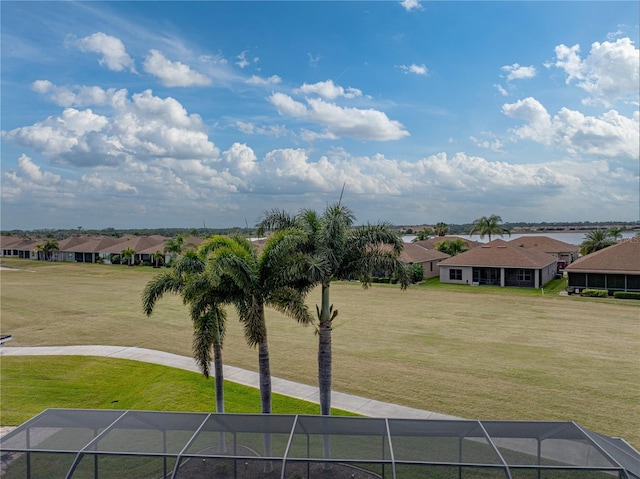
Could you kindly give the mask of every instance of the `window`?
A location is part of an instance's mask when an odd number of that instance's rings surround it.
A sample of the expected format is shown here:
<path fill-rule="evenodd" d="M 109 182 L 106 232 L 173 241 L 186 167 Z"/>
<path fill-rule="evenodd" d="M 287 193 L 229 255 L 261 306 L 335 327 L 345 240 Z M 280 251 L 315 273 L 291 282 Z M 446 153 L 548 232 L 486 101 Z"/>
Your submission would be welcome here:
<path fill-rule="evenodd" d="M 532 279 L 532 274 L 531 270 L 518 269 L 516 276 L 517 277 L 517 281 L 524 282 L 530 282 Z"/>
<path fill-rule="evenodd" d="M 462 270 L 460 269 L 450 269 L 449 272 L 449 279 L 452 280 L 462 280 Z"/>

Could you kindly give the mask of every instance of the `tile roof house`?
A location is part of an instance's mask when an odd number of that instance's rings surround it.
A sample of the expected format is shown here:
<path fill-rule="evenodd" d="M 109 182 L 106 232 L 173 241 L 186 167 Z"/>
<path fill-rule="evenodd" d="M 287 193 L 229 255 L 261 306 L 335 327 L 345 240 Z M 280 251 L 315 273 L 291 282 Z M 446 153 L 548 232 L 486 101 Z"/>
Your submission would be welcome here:
<path fill-rule="evenodd" d="M 554 278 L 557 273 L 557 261 L 555 257 L 549 254 L 531 249 L 515 246 L 501 239 L 496 239 L 490 242 L 474 248 L 440 262 L 440 279 L 442 283 L 504 286 L 515 287 L 538 288 L 543 286 Z"/>
<path fill-rule="evenodd" d="M 424 279 L 426 279 L 439 276 L 439 262 L 449 257 L 449 255 L 434 249 L 427 249 L 416 243 L 405 243 L 403 246 L 403 250 L 400 255 L 400 260 L 408 264 L 420 264 L 423 266 L 424 274 Z"/>
<path fill-rule="evenodd" d="M 618 291 L 640 292 L 640 235 L 620 241 L 613 245 L 582 257 L 564 269 L 568 276 L 568 288 L 570 292 L 578 293 L 585 289 L 603 289 L 611 292 Z"/>
<path fill-rule="evenodd" d="M 579 257 L 579 246 L 571 244 L 542 235 L 531 235 L 529 236 L 523 236 L 509 241 L 510 244 L 521 247 L 541 251 L 556 257 L 558 261 L 564 261 L 567 265 L 570 264 Z"/>

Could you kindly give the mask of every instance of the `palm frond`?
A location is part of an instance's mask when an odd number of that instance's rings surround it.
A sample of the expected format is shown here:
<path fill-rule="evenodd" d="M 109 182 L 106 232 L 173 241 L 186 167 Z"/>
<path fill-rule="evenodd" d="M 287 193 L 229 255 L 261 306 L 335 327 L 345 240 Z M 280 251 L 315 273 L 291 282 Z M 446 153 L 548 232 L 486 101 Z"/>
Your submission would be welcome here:
<path fill-rule="evenodd" d="M 166 293 L 180 293 L 184 285 L 184 279 L 172 271 L 170 271 L 161 273 L 146 284 L 142 294 L 142 304 L 144 313 L 148 316 L 152 314 L 154 308 L 157 301 Z"/>

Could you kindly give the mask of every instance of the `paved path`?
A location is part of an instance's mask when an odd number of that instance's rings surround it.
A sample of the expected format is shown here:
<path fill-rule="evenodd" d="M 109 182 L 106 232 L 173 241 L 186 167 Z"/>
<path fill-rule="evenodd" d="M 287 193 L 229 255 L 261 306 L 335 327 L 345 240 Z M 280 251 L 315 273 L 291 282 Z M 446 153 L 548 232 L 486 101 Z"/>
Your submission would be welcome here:
<path fill-rule="evenodd" d="M 10 347 L 5 345 L 0 348 L 0 356 L 63 355 L 98 356 L 133 360 L 173 367 L 195 372 L 200 372 L 193 358 L 144 348 L 117 346 L 62 346 L 40 347 Z M 386 403 L 348 394 L 332 391 L 332 407 L 359 414 L 372 417 L 384 417 L 430 419 L 461 419 L 456 417 L 418 409 Z M 272 392 L 319 404 L 318 388 L 275 377 L 272 377 Z M 259 377 L 258 373 L 226 365 L 223 370 L 225 380 L 256 388 L 259 388 Z"/>

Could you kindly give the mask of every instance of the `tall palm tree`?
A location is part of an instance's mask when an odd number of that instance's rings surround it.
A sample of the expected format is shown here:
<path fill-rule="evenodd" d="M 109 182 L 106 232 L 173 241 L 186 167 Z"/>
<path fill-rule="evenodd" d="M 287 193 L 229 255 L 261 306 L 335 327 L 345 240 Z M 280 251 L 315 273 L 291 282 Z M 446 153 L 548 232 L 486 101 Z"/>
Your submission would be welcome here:
<path fill-rule="evenodd" d="M 59 243 L 54 239 L 50 239 L 43 243 L 37 245 L 38 252 L 43 254 L 43 260 L 48 261 L 51 259 L 51 252 L 59 249 Z"/>
<path fill-rule="evenodd" d="M 433 230 L 430 228 L 426 228 L 421 230 L 416 233 L 416 237 L 411 241 L 414 242 L 421 241 L 429 239 L 432 234 L 433 236 Z"/>
<path fill-rule="evenodd" d="M 204 376 L 208 378 L 210 374 L 211 352 L 213 350 L 216 408 L 217 412 L 224 412 L 224 388 L 222 350 L 226 324 L 226 314 L 223 306 L 226 292 L 206 274 L 206 255 L 191 251 L 180 259 L 172 269 L 161 273 L 147 283 L 142 295 L 143 310 L 147 317 L 151 315 L 158 300 L 168 293 L 180 294 L 184 303 L 189 305 L 189 310 L 194 329 L 192 346 L 194 358 Z"/>
<path fill-rule="evenodd" d="M 510 230 L 501 225 L 502 219 L 500 216 L 493 214 L 488 217 L 484 216 L 474 221 L 470 234 L 470 235 L 479 234 L 481 240 L 486 234 L 490 243 L 492 234 L 502 235 L 507 233 L 510 237 Z"/>
<path fill-rule="evenodd" d="M 589 231 L 585 236 L 585 240 L 581 243 L 580 252 L 581 255 L 586 255 L 612 245 L 616 243 L 616 237 L 612 234 L 610 230 L 605 230 L 604 229 Z"/>
<path fill-rule="evenodd" d="M 240 236 L 226 237 L 214 237 L 204 241 L 198 250 L 208 255 L 207 272 L 216 281 L 225 284 L 225 289 L 228 295 L 226 301 L 234 305 L 244 329 L 245 338 L 250 346 L 258 348 L 261 403 L 263 413 L 272 413 L 270 364 L 265 315 L 265 307 L 270 307 L 304 324 L 310 323 L 312 318 L 303 298 L 312 286 L 299 281 L 300 254 L 295 254 L 294 249 L 301 236 L 283 232 L 270 238 L 261 254 L 249 240 Z"/>
<path fill-rule="evenodd" d="M 330 416 L 331 410 L 332 358 L 331 342 L 332 338 L 332 324 L 338 313 L 331 303 L 330 298 L 331 281 L 335 279 L 359 279 L 365 288 L 371 284 L 372 275 L 376 272 L 393 271 L 404 290 L 410 283 L 410 274 L 407 267 L 398 259 L 403 246 L 402 240 L 388 223 L 381 223 L 354 228 L 355 216 L 349 208 L 339 202 L 327 207 L 321 217 L 315 211 L 306 209 L 293 216 L 284 211 L 275 209 L 266 212 L 258 227 L 259 234 L 272 230 L 283 230 L 294 228 L 302 232 L 304 239 L 299 251 L 304 254 L 304 277 L 301 284 L 321 285 L 321 305 L 316 307 L 318 319 L 317 330 L 319 340 L 318 353 L 318 373 L 321 414 Z"/>

